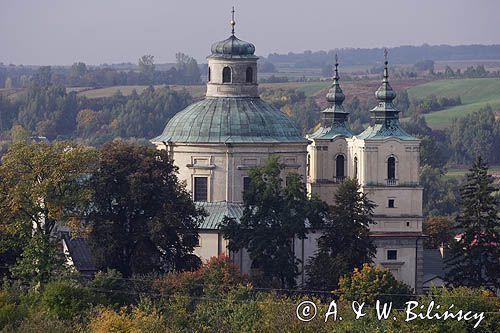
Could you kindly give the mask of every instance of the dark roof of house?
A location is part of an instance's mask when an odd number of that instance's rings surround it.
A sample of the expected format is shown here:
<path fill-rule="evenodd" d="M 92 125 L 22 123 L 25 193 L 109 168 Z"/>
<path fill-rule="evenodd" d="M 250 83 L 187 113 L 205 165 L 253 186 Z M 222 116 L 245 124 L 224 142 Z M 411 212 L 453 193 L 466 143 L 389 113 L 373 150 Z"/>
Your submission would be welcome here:
<path fill-rule="evenodd" d="M 443 258 L 439 249 L 424 249 L 423 259 L 424 279 L 424 283 L 437 277 L 441 278 L 444 281 L 446 273 L 446 268 L 444 263 L 446 259 L 446 251 L 445 253 L 445 257 Z"/>
<path fill-rule="evenodd" d="M 69 232 L 65 231 L 61 232 L 63 240 L 68 248 L 69 254 L 74 264 L 76 269 L 80 272 L 93 272 L 97 271 L 91 251 L 83 237 L 78 237 L 72 238 Z"/>

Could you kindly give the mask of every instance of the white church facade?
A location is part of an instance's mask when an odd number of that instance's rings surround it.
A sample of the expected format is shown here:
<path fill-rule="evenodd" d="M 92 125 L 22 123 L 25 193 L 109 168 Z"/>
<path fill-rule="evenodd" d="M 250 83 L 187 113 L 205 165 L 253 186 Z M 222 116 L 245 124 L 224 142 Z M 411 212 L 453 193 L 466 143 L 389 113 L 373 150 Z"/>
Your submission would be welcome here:
<path fill-rule="evenodd" d="M 257 59 L 254 45 L 235 37 L 234 30 L 228 39 L 213 44 L 208 61 L 208 75 L 206 97 L 175 115 L 167 124 L 162 134 L 151 140 L 158 149 L 166 149 L 179 171 L 179 178 L 184 181 L 195 202 L 206 210 L 209 215 L 200 227 L 200 240 L 195 252 L 202 260 L 225 253 L 230 255 L 244 273 L 249 273 L 251 264 L 247 252 L 228 253 L 227 242 L 219 231 L 219 225 L 225 215 L 239 219 L 243 212 L 243 192 L 249 181 L 248 172 L 252 167 L 261 165 L 272 156 L 278 156 L 281 163 L 285 166 L 283 180 L 288 172 L 295 172 L 303 177 L 311 194 L 317 194 L 329 204 L 333 203 L 336 188 L 346 177 L 358 179 L 362 189 L 376 205 L 374 218 L 377 223 L 370 228 L 377 250 L 375 264 L 387 268 L 398 278 L 420 291 L 423 277 L 422 222 L 422 188 L 419 182 L 419 140 L 405 133 L 399 126 L 398 112 L 392 103 L 396 93 L 390 87 L 386 60 L 383 83 L 376 93 L 378 104 L 372 111 L 372 125 L 358 135 L 351 133 L 347 124 L 348 116 L 342 105 L 344 95 L 340 87 L 337 66 L 332 87 L 327 95 L 329 107 L 322 112 L 321 127 L 314 133 L 304 138 L 287 115 L 276 109 L 259 98 L 257 80 Z M 299 285 L 306 280 L 304 266 L 315 251 L 317 234 L 309 234 L 306 240 L 294 239 L 294 249 L 296 256 L 302 263 Z"/>

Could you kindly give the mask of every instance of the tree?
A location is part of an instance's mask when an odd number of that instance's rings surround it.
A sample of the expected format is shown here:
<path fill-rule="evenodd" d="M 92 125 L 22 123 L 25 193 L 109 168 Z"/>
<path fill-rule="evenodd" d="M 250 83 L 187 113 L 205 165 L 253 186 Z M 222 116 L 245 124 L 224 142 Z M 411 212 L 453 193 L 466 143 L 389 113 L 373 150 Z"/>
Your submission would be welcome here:
<path fill-rule="evenodd" d="M 320 227 L 322 234 L 318 240 L 318 249 L 307 265 L 308 277 L 308 285 L 313 288 L 328 290 L 336 289 L 340 277 L 350 272 L 356 267 L 360 267 L 365 263 L 370 263 L 375 254 L 375 248 L 369 236 L 369 226 L 374 223 L 372 217 L 375 204 L 369 200 L 365 193 L 360 192 L 360 187 L 356 179 L 348 179 L 338 187 L 335 197 L 335 203 L 331 208 L 330 216 Z"/>
<path fill-rule="evenodd" d="M 93 172 L 95 152 L 91 149 L 65 142 L 57 142 L 53 144 L 19 142 L 14 144 L 5 155 L 0 166 L 0 232 L 10 236 L 11 241 L 10 246 L 1 248 L 0 251 L 8 251 L 14 248 L 21 248 L 22 252 L 15 267 L 10 270 L 17 276 L 40 282 L 47 281 L 52 273 L 60 269 L 61 259 L 56 253 L 61 253 L 58 247 L 58 227 L 85 215 L 89 200 L 90 192 L 87 181 L 89 173 Z"/>
<path fill-rule="evenodd" d="M 34 74 L 32 78 L 33 82 L 37 85 L 42 87 L 46 87 L 50 85 L 51 84 L 52 74 L 51 66 L 43 66 L 39 68 L 38 68 Z"/>
<path fill-rule="evenodd" d="M 346 275 L 340 278 L 339 287 L 338 291 L 341 296 L 341 300 L 346 301 L 356 301 L 360 303 L 366 302 L 369 305 L 375 305 L 377 300 L 383 303 L 393 302 L 394 308 L 402 308 L 407 300 L 408 301 L 413 293 L 411 287 L 402 282 L 396 280 L 394 276 L 387 270 L 383 270 L 376 267 L 372 267 L 368 264 L 363 264 L 362 270 L 355 268 L 352 274 Z"/>
<path fill-rule="evenodd" d="M 451 258 L 448 262 L 449 270 L 446 277 L 454 284 L 475 287 L 485 287 L 496 291 L 500 286 L 500 266 L 498 261 L 500 257 L 500 216 L 498 211 L 499 205 L 498 198 L 493 195 L 499 191 L 494 185 L 492 176 L 488 175 L 488 166 L 479 156 L 466 176 L 466 182 L 460 190 L 461 200 L 460 214 L 456 218 L 457 241 L 452 245 L 450 253 Z"/>
<path fill-rule="evenodd" d="M 177 70 L 181 75 L 185 84 L 196 84 L 200 82 L 201 74 L 197 63 L 195 59 L 183 53 L 178 52 L 180 53 L 176 53 L 176 66 Z"/>
<path fill-rule="evenodd" d="M 424 215 L 433 215 L 437 216 L 444 215 L 451 215 L 457 211 L 458 183 L 456 179 L 444 179 L 444 170 L 427 165 L 423 165 L 420 170 L 420 179 L 423 190 L 423 207 Z"/>
<path fill-rule="evenodd" d="M 144 55 L 139 59 L 138 64 L 140 73 L 142 73 L 145 77 L 148 82 L 148 83 L 153 84 L 152 80 L 154 79 L 155 68 L 154 61 L 154 56 L 150 55 Z"/>
<path fill-rule="evenodd" d="M 293 287 L 295 283 L 295 277 L 299 274 L 298 265 L 299 261 L 295 258 L 292 243 L 294 238 L 305 239 L 307 230 L 306 221 L 313 225 L 317 225 L 325 217 L 327 210 L 326 204 L 318 199 L 308 197 L 305 185 L 298 174 L 288 173 L 285 187 L 281 178 L 283 167 L 276 158 L 270 158 L 265 165 L 252 168 L 249 173 L 250 179 L 249 189 L 244 193 L 244 210 L 240 223 L 233 219 L 225 217 L 221 227 L 224 237 L 229 240 L 229 251 L 236 251 L 247 249 L 252 263 L 251 267 L 257 272 L 255 276 L 262 273 L 262 279 L 256 283 L 264 286 Z"/>
<path fill-rule="evenodd" d="M 100 152 L 98 170 L 93 177 L 92 184 L 95 190 L 92 202 L 93 209 L 88 220 L 92 229 L 89 238 L 89 243 L 96 256 L 98 267 L 102 269 L 117 269 L 127 278 L 133 274 L 179 270 L 188 270 L 199 266 L 199 259 L 191 254 L 198 239 L 197 226 L 204 215 L 203 211 L 195 206 L 190 195 L 176 176 L 177 169 L 173 164 L 166 151 L 160 151 L 153 147 L 128 144 L 121 141 L 113 141 L 104 145 Z"/>
<path fill-rule="evenodd" d="M 423 225 L 423 232 L 428 238 L 424 242 L 424 247 L 430 249 L 436 249 L 441 246 L 445 246 L 447 247 L 453 238 L 453 222 L 448 218 L 444 216 L 431 216 L 424 220 Z"/>

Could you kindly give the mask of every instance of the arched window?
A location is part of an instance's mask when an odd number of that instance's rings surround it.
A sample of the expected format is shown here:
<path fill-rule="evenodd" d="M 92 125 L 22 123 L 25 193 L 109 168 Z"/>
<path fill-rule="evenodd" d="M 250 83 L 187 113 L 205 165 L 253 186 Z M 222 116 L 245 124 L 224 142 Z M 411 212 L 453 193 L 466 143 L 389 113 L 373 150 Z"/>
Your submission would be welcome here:
<path fill-rule="evenodd" d="M 395 157 L 392 157 L 392 156 L 388 158 L 387 165 L 387 179 L 390 180 L 395 180 L 396 176 L 395 178 L 396 169 L 395 162 L 396 162 Z"/>
<path fill-rule="evenodd" d="M 246 70 L 246 83 L 252 83 L 253 81 L 253 69 L 250 67 L 249 66 Z"/>
<path fill-rule="evenodd" d="M 311 157 L 308 153 L 307 158 L 307 176 L 310 176 L 310 173 L 311 169 L 310 171 L 311 163 Z"/>
<path fill-rule="evenodd" d="M 354 157 L 354 179 L 357 179 L 358 177 L 358 161 L 357 157 Z"/>
<path fill-rule="evenodd" d="M 212 68 L 208 67 L 208 82 L 212 81 L 211 80 L 211 69 Z"/>
<path fill-rule="evenodd" d="M 223 83 L 230 83 L 232 78 L 231 77 L 231 71 L 230 67 L 225 67 L 224 66 L 222 75 L 223 77 Z"/>
<path fill-rule="evenodd" d="M 343 155 L 338 155 L 336 158 L 336 177 L 337 181 L 343 181 L 345 177 L 344 168 L 344 163 L 345 159 Z"/>

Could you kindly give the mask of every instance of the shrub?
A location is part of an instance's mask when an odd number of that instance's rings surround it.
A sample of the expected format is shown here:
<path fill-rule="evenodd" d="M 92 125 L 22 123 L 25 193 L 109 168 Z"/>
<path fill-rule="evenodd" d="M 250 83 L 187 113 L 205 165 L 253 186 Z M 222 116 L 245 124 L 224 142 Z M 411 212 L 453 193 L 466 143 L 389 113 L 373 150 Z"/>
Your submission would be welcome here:
<path fill-rule="evenodd" d="M 364 264 L 362 269 L 355 268 L 353 274 L 344 276 L 340 279 L 338 292 L 341 296 L 341 301 L 352 301 L 365 302 L 370 305 L 374 305 L 378 299 L 381 302 L 393 302 L 395 307 L 400 307 L 411 298 L 413 291 L 409 286 L 402 282 L 396 280 L 392 274 L 387 270 L 377 268 L 373 267 L 368 264 Z"/>
<path fill-rule="evenodd" d="M 92 333 L 105 333 L 112 332 L 135 333 L 163 332 L 167 333 L 171 331 L 166 325 L 162 315 L 156 312 L 151 313 L 147 313 L 136 308 L 129 311 L 127 308 L 122 308 L 119 312 L 115 312 L 112 308 L 101 307 L 95 310 L 93 318 L 89 323 L 86 331 Z"/>
<path fill-rule="evenodd" d="M 81 317 L 93 304 L 97 303 L 96 298 L 89 289 L 69 281 L 56 281 L 52 282 L 49 282 L 45 287 L 41 295 L 38 307 L 59 318 L 64 320 L 68 320 Z"/>

